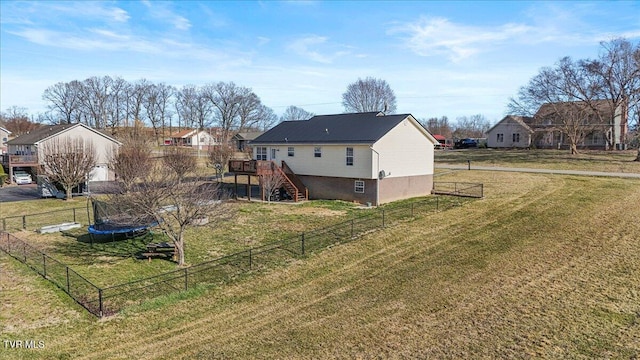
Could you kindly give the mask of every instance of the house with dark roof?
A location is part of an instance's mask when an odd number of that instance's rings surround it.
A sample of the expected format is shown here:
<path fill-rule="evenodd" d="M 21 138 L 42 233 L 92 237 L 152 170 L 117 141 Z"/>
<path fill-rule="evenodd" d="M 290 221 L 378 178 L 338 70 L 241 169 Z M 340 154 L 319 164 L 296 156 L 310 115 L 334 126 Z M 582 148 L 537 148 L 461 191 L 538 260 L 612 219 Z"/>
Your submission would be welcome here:
<path fill-rule="evenodd" d="M 312 199 L 336 199 L 376 205 L 407 198 L 429 195 L 433 187 L 434 161 L 434 146 L 439 142 L 410 114 L 385 115 L 381 112 L 358 113 L 315 116 L 308 120 L 284 121 L 252 141 L 254 160 L 260 162 L 272 162 L 279 165 L 297 178 L 308 191 L 308 197 Z"/>
<path fill-rule="evenodd" d="M 507 115 L 495 125 L 486 132 L 487 143 L 487 147 L 492 148 L 528 148 L 531 147 L 534 130 L 526 123 L 531 123 L 531 118 L 527 117 L 512 115 Z"/>
<path fill-rule="evenodd" d="M 239 132 L 233 136 L 232 140 L 235 144 L 236 150 L 241 151 L 245 151 L 253 140 L 254 140 L 265 132 L 252 131 L 254 132 Z"/>
<path fill-rule="evenodd" d="M 89 175 L 88 181 L 104 181 L 113 180 L 116 176 L 108 169 L 108 164 L 113 154 L 121 144 L 118 140 L 103 132 L 80 123 L 74 124 L 65 124 L 42 126 L 37 129 L 8 141 L 7 144 L 8 150 L 3 159 L 3 163 L 9 170 L 10 179 L 15 167 L 32 169 L 35 174 L 42 165 L 43 149 L 49 144 L 67 139 L 82 139 L 86 142 L 90 142 L 96 149 L 97 160 L 96 165 Z"/>

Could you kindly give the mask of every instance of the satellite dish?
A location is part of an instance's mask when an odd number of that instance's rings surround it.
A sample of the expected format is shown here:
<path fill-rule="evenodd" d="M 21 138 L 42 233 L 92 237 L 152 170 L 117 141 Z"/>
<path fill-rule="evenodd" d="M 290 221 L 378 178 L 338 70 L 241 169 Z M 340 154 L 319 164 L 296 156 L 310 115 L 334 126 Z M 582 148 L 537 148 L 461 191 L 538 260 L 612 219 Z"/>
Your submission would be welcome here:
<path fill-rule="evenodd" d="M 379 179 L 381 180 L 385 178 L 386 176 L 386 174 L 384 170 L 380 170 L 378 176 Z"/>

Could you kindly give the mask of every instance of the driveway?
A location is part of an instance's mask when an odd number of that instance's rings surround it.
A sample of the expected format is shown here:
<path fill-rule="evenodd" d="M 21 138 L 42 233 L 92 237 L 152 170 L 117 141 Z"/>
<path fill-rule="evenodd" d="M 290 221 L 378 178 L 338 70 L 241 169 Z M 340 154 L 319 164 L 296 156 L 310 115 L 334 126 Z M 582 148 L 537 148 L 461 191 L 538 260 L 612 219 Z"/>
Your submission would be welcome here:
<path fill-rule="evenodd" d="M 23 185 L 6 185 L 0 188 L 0 202 L 8 202 L 28 200 L 41 199 L 37 189 L 37 185 L 35 184 Z"/>

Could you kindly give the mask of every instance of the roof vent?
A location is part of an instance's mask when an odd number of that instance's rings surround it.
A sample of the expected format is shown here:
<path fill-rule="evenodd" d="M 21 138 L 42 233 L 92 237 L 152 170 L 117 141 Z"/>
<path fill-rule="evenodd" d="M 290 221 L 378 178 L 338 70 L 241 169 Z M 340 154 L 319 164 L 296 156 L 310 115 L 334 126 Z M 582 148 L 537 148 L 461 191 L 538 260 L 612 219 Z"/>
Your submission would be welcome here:
<path fill-rule="evenodd" d="M 329 134 L 329 129 L 327 128 L 325 128 L 325 133 L 328 134 Z"/>

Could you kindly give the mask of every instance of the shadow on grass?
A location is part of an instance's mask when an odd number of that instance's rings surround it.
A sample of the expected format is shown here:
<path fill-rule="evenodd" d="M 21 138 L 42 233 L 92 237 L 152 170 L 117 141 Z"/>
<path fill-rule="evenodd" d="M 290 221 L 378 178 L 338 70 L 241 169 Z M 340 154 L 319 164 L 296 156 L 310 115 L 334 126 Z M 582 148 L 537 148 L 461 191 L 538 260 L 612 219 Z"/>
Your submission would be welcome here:
<path fill-rule="evenodd" d="M 141 254 L 146 252 L 146 247 L 148 243 L 162 241 L 167 241 L 163 234 L 156 234 L 150 231 L 139 236 L 133 237 L 128 237 L 121 235 L 91 235 L 85 231 L 81 232 L 68 231 L 63 233 L 66 237 L 74 238 L 76 241 L 62 241 L 56 244 L 56 248 L 55 253 L 65 257 L 68 265 L 101 265 L 114 264 L 120 261 L 131 258 L 143 258 Z"/>

